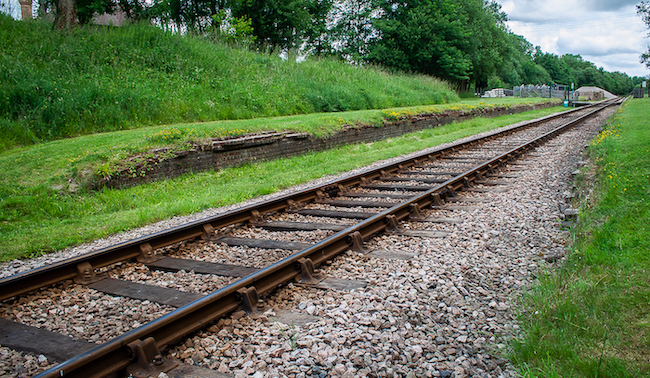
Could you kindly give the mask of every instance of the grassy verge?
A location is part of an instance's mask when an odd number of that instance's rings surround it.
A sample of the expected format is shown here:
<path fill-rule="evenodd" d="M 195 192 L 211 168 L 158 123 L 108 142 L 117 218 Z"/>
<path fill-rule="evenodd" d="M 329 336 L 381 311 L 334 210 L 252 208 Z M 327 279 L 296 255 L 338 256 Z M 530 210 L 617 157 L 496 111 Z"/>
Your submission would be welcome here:
<path fill-rule="evenodd" d="M 543 110 L 488 119 L 480 118 L 427 130 L 380 142 L 341 147 L 330 151 L 229 169 L 188 175 L 175 179 L 122 190 L 106 189 L 96 192 L 74 191 L 68 182 L 77 167 L 89 167 L 105 156 L 134 145 L 145 129 L 94 135 L 42 144 L 0 155 L 0 260 L 4 261 L 48 252 L 177 215 L 188 214 L 212 207 L 226 205 L 268 193 L 329 174 L 333 174 L 362 166 L 377 160 L 396 156 L 523 120 L 535 118 L 566 108 L 557 107 Z M 341 113 L 342 117 L 355 116 Z"/>
<path fill-rule="evenodd" d="M 170 152 L 185 149 L 190 146 L 187 142 L 210 138 L 230 136 L 272 130 L 281 131 L 288 130 L 307 133 L 318 136 L 328 135 L 343 128 L 344 125 L 365 124 L 380 124 L 385 120 L 390 120 L 410 114 L 441 112 L 445 110 L 474 110 L 498 106 L 508 106 L 525 103 L 540 103 L 548 99 L 509 99 L 466 100 L 453 104 L 345 112 L 335 114 L 321 113 L 280 117 L 269 117 L 252 119 L 154 126 L 129 130 L 88 135 L 72 139 L 66 139 L 3 152 L 0 156 L 0 192 L 7 195 L 24 187 L 32 187 L 38 185 L 46 185 L 57 190 L 77 192 L 80 188 L 84 190 L 90 183 L 119 171 L 126 159 L 163 147 L 172 147 Z M 8 184 L 15 186 L 14 190 L 3 191 L 2 186 Z"/>
<path fill-rule="evenodd" d="M 605 129 L 592 143 L 588 150 L 594 166 L 580 177 L 581 201 L 580 222 L 573 231 L 575 241 L 565 265 L 557 271 L 542 275 L 539 283 L 526 299 L 526 310 L 522 316 L 522 339 L 515 343 L 513 358 L 527 377 L 650 377 L 650 134 L 647 123 L 650 112 L 650 99 L 636 99 L 628 101 L 610 121 Z M 590 181 L 594 186 L 591 192 Z"/>
<path fill-rule="evenodd" d="M 81 26 L 67 32 L 53 32 L 51 24 L 36 21 L 25 23 L 0 14 L 0 135 L 0 150 L 68 137 L 170 123 L 252 118 L 322 112 L 335 112 L 456 102 L 459 98 L 446 82 L 424 75 L 390 74 L 376 67 L 356 67 L 334 59 L 310 58 L 302 62 L 234 47 L 207 38 L 169 33 L 149 25 L 133 25 L 126 27 Z"/>

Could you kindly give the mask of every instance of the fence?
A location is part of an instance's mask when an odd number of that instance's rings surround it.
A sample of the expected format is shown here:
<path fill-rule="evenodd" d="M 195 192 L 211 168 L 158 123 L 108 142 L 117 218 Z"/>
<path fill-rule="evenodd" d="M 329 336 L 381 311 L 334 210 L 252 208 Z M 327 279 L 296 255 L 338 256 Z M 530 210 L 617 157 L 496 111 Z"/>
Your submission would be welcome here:
<path fill-rule="evenodd" d="M 558 89 L 545 85 L 531 85 L 525 86 L 524 85 L 517 87 L 513 87 L 513 96 L 518 97 L 534 97 L 553 98 L 562 99 L 577 100 L 578 98 L 577 93 Z"/>
<path fill-rule="evenodd" d="M 633 97 L 636 98 L 643 98 L 645 93 L 645 88 L 638 87 L 633 89 Z"/>

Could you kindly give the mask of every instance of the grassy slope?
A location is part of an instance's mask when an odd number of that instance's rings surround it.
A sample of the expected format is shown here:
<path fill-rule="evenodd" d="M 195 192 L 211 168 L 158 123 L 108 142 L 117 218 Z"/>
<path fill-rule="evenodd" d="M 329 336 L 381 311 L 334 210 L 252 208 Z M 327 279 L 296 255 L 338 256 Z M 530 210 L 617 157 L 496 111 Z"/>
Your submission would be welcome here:
<path fill-rule="evenodd" d="M 230 47 L 203 38 L 170 34 L 151 26 L 140 25 L 118 28 L 90 26 L 77 28 L 68 32 L 53 32 L 50 24 L 38 22 L 19 22 L 0 14 L 0 134 L 0 151 L 16 146 L 80 135 L 126 129 L 158 124 L 246 118 L 434 104 L 457 101 L 459 97 L 444 83 L 431 77 L 388 73 L 373 67 L 355 67 L 336 60 L 310 58 L 304 62 L 284 61 L 278 57 Z"/>
<path fill-rule="evenodd" d="M 650 135 L 647 128 L 647 120 L 650 115 L 650 99 L 629 100 L 588 149 L 595 166 L 591 172 L 596 174 L 595 190 L 587 199 L 583 198 L 579 224 L 574 231 L 575 239 L 573 250 L 564 267 L 541 277 L 540 282 L 527 299 L 527 309 L 522 318 L 523 339 L 515 345 L 514 357 L 527 377 L 650 377 Z M 580 188 L 589 193 L 584 175 Z"/>
<path fill-rule="evenodd" d="M 102 162 L 103 157 L 128 151 L 147 135 L 160 133 L 160 127 L 93 135 L 41 144 L 0 154 L 0 260 L 7 260 L 55 250 L 177 215 L 193 213 L 207 208 L 229 204 L 272 192 L 328 174 L 334 174 L 367 164 L 379 159 L 388 158 L 523 120 L 538 117 L 564 108 L 554 108 L 490 119 L 477 119 L 427 130 L 382 142 L 342 147 L 326 152 L 235 168 L 183 176 L 179 178 L 123 190 L 106 189 L 96 192 L 79 191 L 73 194 L 68 183 L 74 176 Z M 292 117 L 291 126 L 306 124 L 315 116 Z M 240 127 L 230 121 L 223 124 L 211 124 L 210 129 Z M 339 113 L 343 119 L 353 118 L 363 120 L 358 113 Z M 409 113 L 408 109 L 387 110 L 386 114 Z M 174 128 L 192 127 L 201 128 L 207 125 L 174 126 Z M 282 118 L 277 122 L 286 123 L 286 119 Z"/>

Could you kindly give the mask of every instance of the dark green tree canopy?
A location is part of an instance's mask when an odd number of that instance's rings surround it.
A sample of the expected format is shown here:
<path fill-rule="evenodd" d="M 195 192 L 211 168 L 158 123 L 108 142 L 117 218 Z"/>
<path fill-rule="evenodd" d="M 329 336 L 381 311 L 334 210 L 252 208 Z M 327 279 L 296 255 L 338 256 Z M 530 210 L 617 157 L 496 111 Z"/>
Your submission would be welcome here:
<path fill-rule="evenodd" d="M 641 16 L 646 26 L 650 28 L 650 2 L 646 1 L 642 1 L 637 7 L 637 14 Z M 641 55 L 640 59 L 641 63 L 645 63 L 648 68 L 650 68 L 650 50 Z M 647 34 L 650 36 L 650 33 Z"/>
<path fill-rule="evenodd" d="M 375 20 L 374 25 L 382 36 L 371 43 L 366 61 L 378 64 L 395 69 L 428 74 L 456 82 L 469 79 L 472 72 L 472 63 L 467 52 L 470 47 L 471 31 L 467 30 L 468 15 L 451 0 L 439 1 L 416 1 L 405 4 L 397 4 L 390 2 L 384 2 L 379 4 L 385 16 Z"/>
<path fill-rule="evenodd" d="M 508 49 L 507 34 L 504 24 L 506 17 L 497 4 L 481 0 L 420 0 L 404 3 L 382 0 L 377 0 L 376 5 L 382 12 L 382 16 L 375 20 L 374 25 L 381 35 L 369 47 L 367 61 L 396 69 L 425 73 L 440 77 L 456 83 L 463 83 L 471 80 L 482 86 L 486 84 L 489 76 L 502 66 Z"/>
<path fill-rule="evenodd" d="M 325 18 L 331 6 L 331 1 L 289 0 L 241 0 L 231 2 L 229 5 L 235 17 L 245 16 L 252 20 L 253 32 L 257 39 L 258 44 L 267 46 L 272 49 L 276 47 L 289 48 L 299 45 L 305 39 L 314 38 L 318 31 L 322 31 Z"/>

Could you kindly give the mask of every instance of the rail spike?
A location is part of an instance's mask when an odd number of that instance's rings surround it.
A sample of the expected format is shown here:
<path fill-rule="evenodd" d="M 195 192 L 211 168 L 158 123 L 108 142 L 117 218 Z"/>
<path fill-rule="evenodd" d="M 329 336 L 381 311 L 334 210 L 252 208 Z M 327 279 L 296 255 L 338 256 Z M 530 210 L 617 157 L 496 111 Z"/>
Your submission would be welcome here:
<path fill-rule="evenodd" d="M 140 253 L 136 259 L 138 262 L 146 264 L 151 263 L 158 260 L 162 258 L 155 255 L 154 252 L 153 247 L 148 243 L 146 243 L 139 246 Z"/>
<path fill-rule="evenodd" d="M 451 198 L 456 198 L 457 196 L 455 191 L 453 187 L 454 186 L 449 185 L 445 188 L 447 188 L 447 196 Z"/>
<path fill-rule="evenodd" d="M 134 363 L 127 367 L 127 375 L 136 378 L 144 378 L 153 376 L 157 376 L 161 373 L 166 373 L 178 366 L 180 362 L 173 360 L 164 358 L 154 338 L 150 337 L 142 341 L 138 339 L 132 342 L 127 345 L 127 353 Z"/>
<path fill-rule="evenodd" d="M 392 215 L 387 215 L 385 218 L 386 228 L 388 232 L 397 232 L 401 231 L 395 215 L 390 214 Z"/>
<path fill-rule="evenodd" d="M 247 314 L 252 317 L 260 316 L 260 313 L 258 309 L 259 297 L 258 293 L 255 287 L 251 286 L 252 287 L 242 288 L 237 291 L 237 294 L 242 307 Z"/>
<path fill-rule="evenodd" d="M 262 217 L 259 211 L 257 210 L 251 210 L 251 214 L 250 217 L 249 222 L 253 223 L 259 221 Z"/>
<path fill-rule="evenodd" d="M 432 206 L 441 206 L 443 205 L 443 201 L 439 193 L 433 193 L 431 194 Z"/>
<path fill-rule="evenodd" d="M 312 260 L 308 258 L 302 258 L 297 261 L 300 270 L 300 274 L 296 277 L 296 281 L 301 284 L 312 285 L 316 284 L 322 281 L 324 278 L 314 273 L 315 270 L 314 265 Z"/>
<path fill-rule="evenodd" d="M 77 276 L 74 277 L 73 281 L 78 284 L 84 285 L 88 285 L 95 282 L 99 281 L 105 278 L 104 276 L 96 274 L 91 264 L 87 262 L 83 262 L 77 265 Z"/>
<path fill-rule="evenodd" d="M 360 232 L 356 231 L 351 234 L 348 237 L 350 241 L 351 245 L 350 249 L 354 251 L 363 252 L 367 251 L 363 245 L 363 239 Z"/>
<path fill-rule="evenodd" d="M 300 202 L 291 199 L 287 199 L 289 200 L 286 200 L 287 208 L 287 210 L 299 210 L 302 206 Z"/>
<path fill-rule="evenodd" d="M 421 207 L 418 203 L 414 203 L 409 206 L 409 209 L 411 214 L 411 218 L 414 220 L 421 220 L 425 219 L 425 218 L 422 213 Z"/>

